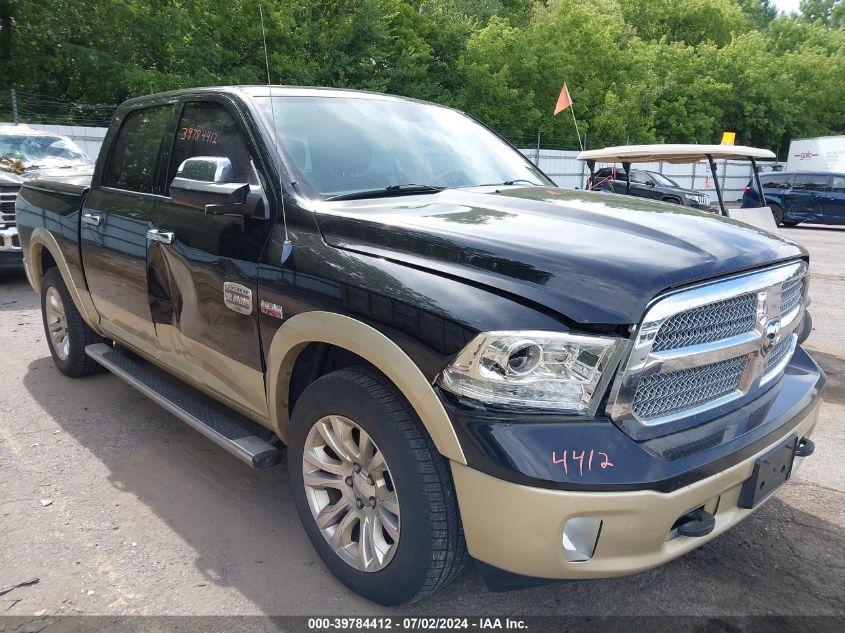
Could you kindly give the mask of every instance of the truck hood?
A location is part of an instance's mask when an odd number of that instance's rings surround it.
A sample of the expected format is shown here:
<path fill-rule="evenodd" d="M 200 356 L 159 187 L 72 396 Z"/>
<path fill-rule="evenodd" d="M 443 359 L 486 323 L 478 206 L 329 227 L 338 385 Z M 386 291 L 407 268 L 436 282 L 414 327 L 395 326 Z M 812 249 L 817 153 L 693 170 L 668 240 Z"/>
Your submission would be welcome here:
<path fill-rule="evenodd" d="M 510 188 L 451 189 L 432 195 L 321 203 L 315 214 L 325 241 L 332 246 L 378 256 L 458 278 L 535 303 L 579 323 L 631 324 L 639 321 L 651 299 L 667 289 L 807 255 L 801 247 L 789 240 L 729 219 L 698 212 L 680 206 L 649 201 L 626 196 L 547 187 L 518 187 Z"/>

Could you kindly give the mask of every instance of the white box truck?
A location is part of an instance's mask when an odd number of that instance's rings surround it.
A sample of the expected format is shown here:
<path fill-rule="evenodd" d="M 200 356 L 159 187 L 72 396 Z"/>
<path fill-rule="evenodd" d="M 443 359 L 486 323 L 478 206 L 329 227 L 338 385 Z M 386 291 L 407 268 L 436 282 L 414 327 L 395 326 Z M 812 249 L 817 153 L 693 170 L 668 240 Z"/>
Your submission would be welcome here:
<path fill-rule="evenodd" d="M 792 140 L 791 142 L 785 172 L 796 171 L 845 172 L 845 135 Z"/>

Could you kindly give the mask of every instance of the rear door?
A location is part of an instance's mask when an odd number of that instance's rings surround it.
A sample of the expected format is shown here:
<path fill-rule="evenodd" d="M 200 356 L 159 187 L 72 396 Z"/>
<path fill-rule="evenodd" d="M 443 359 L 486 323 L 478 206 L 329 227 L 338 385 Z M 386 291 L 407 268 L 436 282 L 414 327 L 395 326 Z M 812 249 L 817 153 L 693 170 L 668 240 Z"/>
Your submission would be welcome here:
<path fill-rule="evenodd" d="M 822 195 L 827 189 L 829 178 L 826 174 L 802 173 L 797 173 L 794 178 L 792 188 L 786 195 L 785 215 L 804 221 L 815 222 L 822 221 Z"/>
<path fill-rule="evenodd" d="M 265 416 L 267 412 L 257 314 L 257 270 L 259 257 L 273 225 L 269 219 L 236 215 L 208 215 L 205 209 L 178 203 L 169 196 L 169 186 L 183 160 L 200 156 L 229 158 L 234 170 L 234 182 L 248 182 L 252 191 L 264 196 L 255 158 L 257 154 L 252 137 L 239 116 L 227 102 L 210 100 L 184 101 L 172 143 L 172 149 L 164 186 L 164 196 L 156 201 L 154 212 L 154 231 L 166 237 L 166 241 L 152 240 L 149 255 L 149 304 L 158 339 L 161 360 L 187 380 L 212 391 L 251 414 Z M 265 217 L 269 206 L 264 198 L 262 213 Z"/>
<path fill-rule="evenodd" d="M 85 275 L 92 300 L 102 319 L 102 327 L 116 338 L 143 351 L 153 351 L 156 341 L 148 300 L 146 264 L 148 244 L 146 234 L 151 227 L 153 207 L 161 193 L 162 145 L 173 119 L 174 105 L 166 103 L 128 111 L 115 121 L 117 132 L 111 144 L 105 167 L 97 176 L 84 204 L 81 227 L 81 249 Z"/>
<path fill-rule="evenodd" d="M 829 190 L 822 195 L 823 208 L 823 218 L 825 223 L 834 224 L 845 224 L 845 175 L 832 175 L 830 181 Z"/>

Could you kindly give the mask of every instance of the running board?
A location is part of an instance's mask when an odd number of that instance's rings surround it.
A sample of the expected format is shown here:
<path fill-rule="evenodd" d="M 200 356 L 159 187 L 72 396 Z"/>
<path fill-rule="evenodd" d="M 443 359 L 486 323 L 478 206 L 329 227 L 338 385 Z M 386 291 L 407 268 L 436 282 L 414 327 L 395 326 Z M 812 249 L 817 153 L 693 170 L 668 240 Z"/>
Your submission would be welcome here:
<path fill-rule="evenodd" d="M 218 445 L 255 469 L 263 469 L 278 465 L 281 460 L 281 450 L 259 437 L 250 428 L 259 429 L 258 425 L 220 403 L 130 352 L 99 343 L 85 347 L 86 354 L 104 367 Z"/>

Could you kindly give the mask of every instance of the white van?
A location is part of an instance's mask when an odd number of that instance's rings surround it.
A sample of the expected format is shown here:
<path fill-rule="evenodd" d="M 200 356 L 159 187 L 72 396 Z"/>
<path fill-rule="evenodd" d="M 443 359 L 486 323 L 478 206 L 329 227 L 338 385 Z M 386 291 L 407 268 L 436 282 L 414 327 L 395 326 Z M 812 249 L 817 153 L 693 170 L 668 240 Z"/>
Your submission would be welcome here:
<path fill-rule="evenodd" d="M 833 172 L 845 172 L 845 135 L 791 140 L 785 171 L 810 171 Z"/>

